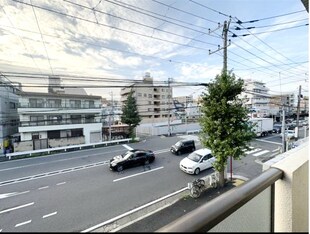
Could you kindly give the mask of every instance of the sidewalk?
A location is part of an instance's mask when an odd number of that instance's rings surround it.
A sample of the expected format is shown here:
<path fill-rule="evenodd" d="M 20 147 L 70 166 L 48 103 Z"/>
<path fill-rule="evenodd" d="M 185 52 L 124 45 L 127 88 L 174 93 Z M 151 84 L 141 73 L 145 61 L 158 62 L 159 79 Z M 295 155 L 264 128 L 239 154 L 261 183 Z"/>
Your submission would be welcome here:
<path fill-rule="evenodd" d="M 121 227 L 118 227 L 110 232 L 154 232 L 160 228 L 166 225 L 187 213 L 195 209 L 223 193 L 243 183 L 244 181 L 234 178 L 232 182 L 228 182 L 224 188 L 218 189 L 209 189 L 204 192 L 200 197 L 195 199 L 189 196 L 190 195 L 185 196 L 176 202 L 169 206 L 157 212 L 145 217 L 141 217 L 141 220 L 134 222 L 129 225 Z"/>

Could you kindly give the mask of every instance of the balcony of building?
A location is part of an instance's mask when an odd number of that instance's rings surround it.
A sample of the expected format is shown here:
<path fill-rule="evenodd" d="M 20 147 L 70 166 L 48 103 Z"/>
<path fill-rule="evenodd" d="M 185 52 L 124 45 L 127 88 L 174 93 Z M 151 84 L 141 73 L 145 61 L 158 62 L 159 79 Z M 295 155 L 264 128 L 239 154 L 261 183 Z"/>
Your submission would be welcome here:
<path fill-rule="evenodd" d="M 263 168 L 263 173 L 257 177 L 242 184 L 217 197 L 183 216 L 157 230 L 156 232 L 257 232 L 309 232 L 309 169 L 308 165 L 309 147 L 308 137 L 301 145 L 274 158 L 264 163 Z"/>

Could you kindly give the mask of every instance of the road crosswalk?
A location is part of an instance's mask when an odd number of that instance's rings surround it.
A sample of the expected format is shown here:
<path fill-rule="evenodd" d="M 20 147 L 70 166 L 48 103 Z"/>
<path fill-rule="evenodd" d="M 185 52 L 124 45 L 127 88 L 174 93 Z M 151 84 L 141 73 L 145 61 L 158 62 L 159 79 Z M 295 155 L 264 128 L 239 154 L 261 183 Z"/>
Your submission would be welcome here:
<path fill-rule="evenodd" d="M 264 156 L 270 153 L 272 151 L 265 149 L 257 148 L 250 146 L 250 150 L 246 151 L 245 152 L 246 155 L 250 155 L 256 157 L 260 156 Z M 179 135 L 178 137 L 185 139 L 191 140 L 195 140 L 198 144 L 199 146 L 200 142 L 199 137 L 196 135 Z"/>

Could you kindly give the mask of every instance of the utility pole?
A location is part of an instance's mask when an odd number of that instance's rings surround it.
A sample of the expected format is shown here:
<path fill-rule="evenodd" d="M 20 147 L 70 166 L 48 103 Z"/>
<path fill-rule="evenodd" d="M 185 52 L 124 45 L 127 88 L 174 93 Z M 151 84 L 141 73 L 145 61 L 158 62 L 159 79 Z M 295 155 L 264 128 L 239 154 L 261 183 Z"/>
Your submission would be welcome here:
<path fill-rule="evenodd" d="M 218 51 L 223 49 L 224 50 L 223 63 L 223 73 L 227 74 L 227 47 L 230 46 L 230 42 L 232 41 L 228 40 L 229 44 L 227 44 L 227 36 L 231 19 L 227 22 L 228 21 L 224 21 L 223 28 L 222 36 L 223 38 L 223 46 L 221 49 L 219 45 L 218 44 L 218 49 L 212 52 L 209 49 L 209 55 L 210 55 Z M 209 28 L 209 34 L 214 31 L 221 27 L 219 23 L 218 26 L 218 27 L 212 31 Z"/>
<path fill-rule="evenodd" d="M 301 90 L 301 84 L 299 87 L 298 99 L 297 106 L 297 115 L 296 122 L 295 135 L 295 139 L 298 140 L 299 130 L 299 118 L 300 106 Z"/>
<path fill-rule="evenodd" d="M 228 21 L 230 22 L 224 21 L 223 28 L 222 36 L 223 40 L 223 46 L 221 49 L 219 45 L 218 44 L 218 49 L 212 52 L 209 49 L 209 55 L 223 49 L 224 50 L 223 63 L 223 74 L 226 75 L 227 73 L 227 47 L 230 46 L 231 42 L 229 39 L 229 43 L 227 46 L 227 36 L 231 19 Z M 230 179 L 232 182 L 232 156 L 230 156 Z M 212 32 L 220 28 L 220 23 L 218 23 L 218 27 L 214 30 Z M 209 28 L 209 33 L 210 35 L 211 31 Z"/>
<path fill-rule="evenodd" d="M 282 113 L 283 113 L 282 120 L 282 152 L 283 154 L 286 150 L 285 143 L 286 145 L 285 132 L 285 114 L 284 105 L 281 107 L 283 108 Z"/>
<path fill-rule="evenodd" d="M 111 98 L 112 104 L 111 110 L 109 114 L 109 141 L 111 141 L 111 125 L 112 125 L 111 121 L 112 117 L 111 115 L 113 114 L 113 122 L 114 120 L 114 109 L 113 96 L 113 92 L 109 93 L 111 94 Z"/>
<path fill-rule="evenodd" d="M 168 92 L 168 136 L 171 136 L 170 120 L 170 108 L 171 110 L 170 106 L 171 98 L 171 94 L 170 90 L 171 92 L 170 85 L 171 81 L 172 83 L 172 78 L 168 78 L 168 89 L 169 87 Z"/>

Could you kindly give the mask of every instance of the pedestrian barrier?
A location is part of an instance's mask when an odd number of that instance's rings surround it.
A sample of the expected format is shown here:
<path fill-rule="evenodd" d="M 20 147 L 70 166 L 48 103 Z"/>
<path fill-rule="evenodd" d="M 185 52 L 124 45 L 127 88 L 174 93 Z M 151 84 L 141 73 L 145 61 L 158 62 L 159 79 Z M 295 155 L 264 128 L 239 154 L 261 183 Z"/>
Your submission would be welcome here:
<path fill-rule="evenodd" d="M 83 144 L 66 146 L 62 147 L 51 148 L 36 150 L 30 151 L 16 152 L 12 153 L 8 153 L 5 155 L 10 161 L 12 157 L 19 156 L 24 156 L 28 155 L 31 156 L 34 154 L 42 153 L 46 153 L 50 154 L 52 152 L 58 151 L 62 151 L 66 152 L 69 149 L 75 150 L 79 150 L 91 147 L 95 148 L 97 146 L 104 146 L 122 143 L 125 142 L 129 143 L 131 141 L 131 137 L 126 139 L 115 140 L 109 141 L 99 142 L 95 143 Z"/>

